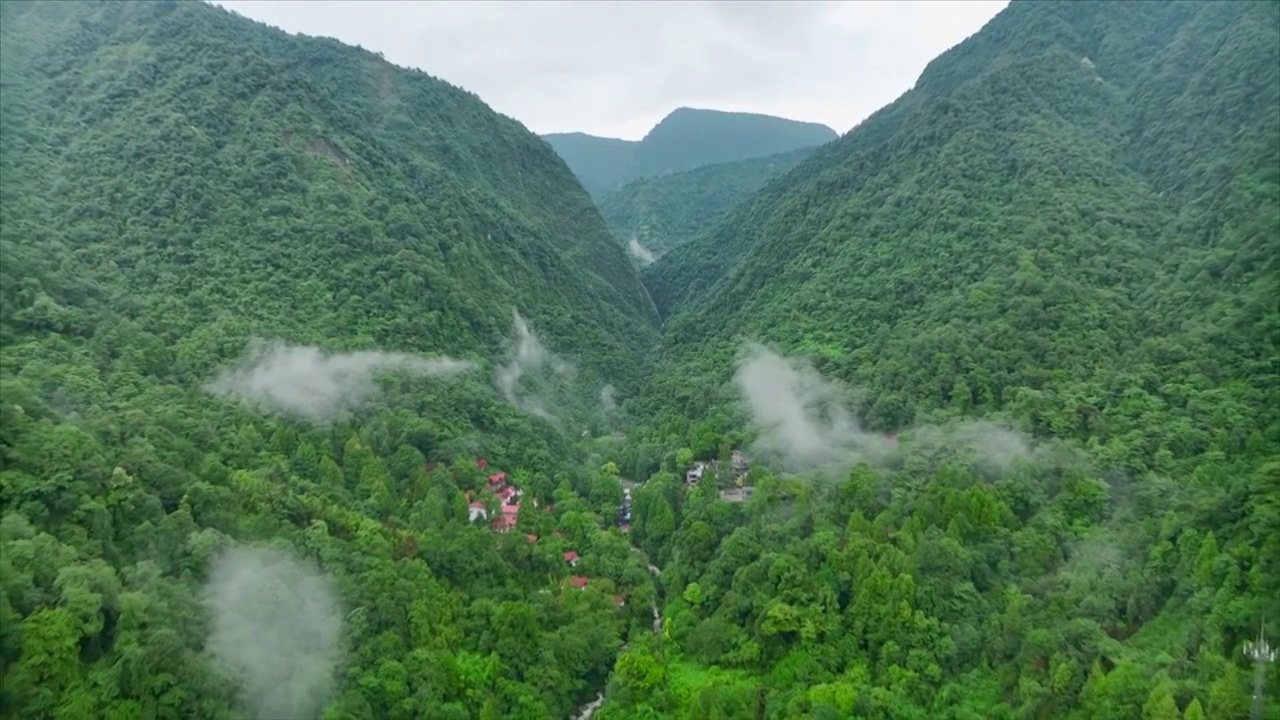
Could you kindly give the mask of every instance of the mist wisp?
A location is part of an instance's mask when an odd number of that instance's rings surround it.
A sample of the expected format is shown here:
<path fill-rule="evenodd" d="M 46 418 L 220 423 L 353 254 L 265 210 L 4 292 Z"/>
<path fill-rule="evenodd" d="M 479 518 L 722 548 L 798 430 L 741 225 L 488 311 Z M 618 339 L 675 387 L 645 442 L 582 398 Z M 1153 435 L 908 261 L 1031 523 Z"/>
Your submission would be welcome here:
<path fill-rule="evenodd" d="M 265 720 L 280 718 L 317 718 L 332 688 L 336 670 L 341 660 L 342 621 L 338 598 L 327 576 L 279 551 L 267 548 L 236 547 L 226 550 L 215 560 L 203 597 L 213 619 L 206 647 L 216 664 L 240 684 L 240 701 L 249 717 Z"/>
<path fill-rule="evenodd" d="M 601 390 L 599 397 L 601 413 L 607 418 L 612 416 L 618 412 L 618 405 L 616 399 L 616 390 L 611 384 L 607 384 Z"/>
<path fill-rule="evenodd" d="M 857 463 L 881 465 L 899 449 L 895 440 L 862 429 L 848 405 L 847 393 L 804 362 L 781 355 L 758 343 L 749 343 L 734 380 L 758 434 L 751 451 L 763 460 L 775 462 L 785 472 L 842 475 Z M 913 429 L 906 443 L 916 449 L 945 448 L 970 452 L 981 469 L 997 474 L 1007 472 L 1018 462 L 1032 457 L 1033 449 L 1020 433 L 983 420 L 950 427 L 925 426 Z"/>
<path fill-rule="evenodd" d="M 656 257 L 653 252 L 645 248 L 634 236 L 629 240 L 627 248 L 630 255 L 639 262 L 642 267 L 652 264 L 656 261 Z"/>
<path fill-rule="evenodd" d="M 546 408 L 543 402 L 529 393 L 520 392 L 520 380 L 546 367 L 560 375 L 568 374 L 570 367 L 546 349 L 517 310 L 513 310 L 513 319 L 516 338 L 516 346 L 512 357 L 506 364 L 499 367 L 495 375 L 495 383 L 505 398 L 514 405 L 531 414 L 553 422 L 557 419 Z"/>
<path fill-rule="evenodd" d="M 789 359 L 757 343 L 750 343 L 737 371 L 735 383 L 759 433 L 751 451 L 763 460 L 772 460 L 787 472 L 806 472 L 838 466 L 846 469 L 857 462 L 876 460 L 892 451 L 892 443 L 883 437 L 863 431 L 847 407 L 839 389 L 806 364 Z"/>
<path fill-rule="evenodd" d="M 474 368 L 472 363 L 442 356 L 433 357 L 372 351 L 328 353 L 314 346 L 290 345 L 278 340 L 266 341 L 255 339 L 235 367 L 224 371 L 205 387 L 213 395 L 239 398 L 243 403 L 258 410 L 296 417 L 315 424 L 326 424 L 345 411 L 354 411 L 377 394 L 376 376 L 379 372 L 392 371 L 416 376 L 449 377 Z"/>

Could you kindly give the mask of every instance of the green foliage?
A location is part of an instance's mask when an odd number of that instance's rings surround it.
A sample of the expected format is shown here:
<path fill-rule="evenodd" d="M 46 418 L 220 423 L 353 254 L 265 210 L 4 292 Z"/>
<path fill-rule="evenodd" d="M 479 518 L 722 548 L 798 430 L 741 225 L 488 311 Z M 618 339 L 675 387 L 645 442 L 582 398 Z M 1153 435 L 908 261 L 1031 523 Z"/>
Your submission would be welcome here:
<path fill-rule="evenodd" d="M 646 284 L 666 321 L 661 359 L 632 414 L 647 420 L 630 437 L 664 445 L 676 460 L 708 459 L 743 421 L 730 380 L 743 337 L 811 358 L 821 372 L 858 392 L 857 420 L 877 432 L 902 431 L 903 445 L 884 467 L 857 469 L 839 483 L 753 471 L 756 493 L 745 505 L 722 503 L 706 480 L 674 503 L 637 488 L 637 518 L 662 518 L 661 544 L 638 519 L 634 536 L 661 565 L 666 598 L 663 654 L 668 686 L 732 683 L 698 676 L 709 669 L 742 673 L 742 715 L 766 717 L 1114 718 L 1248 715 L 1247 663 L 1239 648 L 1261 623 L 1280 628 L 1275 602 L 1280 396 L 1280 9 L 1274 3 L 1013 3 L 977 35 L 932 62 L 912 91 L 840 139 L 817 150 L 645 271 Z M 996 473 L 923 447 L 924 425 L 951 428 L 976 418 L 1012 423 L 1039 449 L 1025 466 Z M 696 698 L 668 694 L 645 700 L 661 717 L 706 717 Z M 1270 667 L 1267 687 L 1280 687 L 1280 672 Z"/>
<path fill-rule="evenodd" d="M 228 718 L 242 716 L 236 684 L 213 666 L 204 648 L 210 616 L 201 598 L 212 562 L 232 543 L 271 543 L 319 565 L 335 582 L 344 610 L 343 660 L 325 717 L 563 717 L 602 686 L 631 625 L 648 630 L 644 607 L 617 609 L 612 595 L 654 597 L 645 563 L 587 507 L 576 513 L 525 508 L 519 531 L 503 535 L 469 521 L 463 492 L 485 484 L 476 456 L 507 472 L 545 508 L 558 485 L 602 502 L 614 500 L 617 479 L 597 490 L 564 432 L 506 402 L 493 388 L 491 370 L 513 350 L 512 308 L 519 308 L 546 347 L 573 365 L 575 396 L 556 404 L 557 417 L 576 437 L 607 381 L 623 396 L 637 389 L 657 319 L 632 268 L 585 195 L 549 147 L 466 92 L 334 41 L 290 36 L 204 3 L 5 3 L 1 11 L 0 338 L 0 625 L 0 716 L 28 718 Z M 457 381 L 378 378 L 379 392 L 359 412 L 319 427 L 259 415 L 204 392 L 204 384 L 255 336 L 332 349 L 451 354 L 475 361 L 481 368 Z M 585 591 L 565 590 L 563 522 L 594 581 Z"/>
<path fill-rule="evenodd" d="M 1177 718 L 1246 716 L 1251 669 L 1239 650 L 1263 622 L 1280 628 L 1280 370 L 1277 366 L 1280 211 L 1280 8 L 1270 3 L 1015 3 L 981 32 L 937 59 L 900 101 L 766 181 L 775 157 L 636 184 L 606 204 L 615 228 L 657 228 L 682 242 L 645 274 L 666 323 L 656 364 L 657 312 L 606 225 L 553 149 L 463 91 L 331 41 L 292 37 L 201 3 L 0 3 L 0 161 L 0 717 L 242 718 L 242 683 L 211 660 L 207 583 L 227 549 L 245 544 L 276 547 L 321 569 L 340 600 L 343 656 L 320 717 L 560 718 L 605 690 L 598 718 Z M 877 431 L 902 431 L 895 451 L 833 479 L 750 470 L 751 498 L 728 503 L 730 452 L 752 440 L 727 383 L 743 336 L 815 358 L 820 371 L 860 390 L 859 422 Z M 454 380 L 380 377 L 362 409 L 317 425 L 261 414 L 209 394 L 205 383 L 255 336 L 341 349 L 452 354 L 480 367 Z M 820 143 L 800 123 L 678 110 L 626 159 L 626 171 L 654 175 L 757 155 Z M 572 363 L 547 421 L 501 398 L 491 372 L 511 351 L 513 306 L 550 350 Z M 1031 451 L 1001 468 L 928 436 L 994 419 L 1020 427 Z M 470 502 L 498 511 L 486 475 L 501 470 L 525 493 L 515 531 L 501 534 L 468 519 Z M 606 381 L 626 400 L 626 413 L 596 412 Z M 630 535 L 613 528 L 625 488 L 633 488 Z M 715 459 L 720 464 L 686 489 L 686 469 Z"/>

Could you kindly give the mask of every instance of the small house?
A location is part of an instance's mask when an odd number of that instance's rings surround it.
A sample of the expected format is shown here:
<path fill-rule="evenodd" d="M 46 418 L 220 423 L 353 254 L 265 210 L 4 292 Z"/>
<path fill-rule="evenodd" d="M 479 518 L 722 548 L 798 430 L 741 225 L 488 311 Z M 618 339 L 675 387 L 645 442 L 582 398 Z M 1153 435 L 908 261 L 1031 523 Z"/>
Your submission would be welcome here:
<path fill-rule="evenodd" d="M 516 527 L 520 505 L 503 505 L 501 509 L 501 515 L 495 518 L 493 524 L 493 529 L 498 532 L 506 532 Z"/>

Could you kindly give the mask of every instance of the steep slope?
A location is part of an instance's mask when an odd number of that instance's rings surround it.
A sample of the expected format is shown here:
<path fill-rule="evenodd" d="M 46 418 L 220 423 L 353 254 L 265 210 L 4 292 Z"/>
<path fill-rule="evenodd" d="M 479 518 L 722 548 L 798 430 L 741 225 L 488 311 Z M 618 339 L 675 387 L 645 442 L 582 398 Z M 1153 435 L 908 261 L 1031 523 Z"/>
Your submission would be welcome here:
<path fill-rule="evenodd" d="M 731 163 L 711 165 L 676 174 L 633 181 L 599 200 L 600 210 L 615 237 L 625 243 L 635 239 L 644 250 L 659 256 L 713 225 L 726 212 L 762 188 L 769 180 L 793 167 L 814 151 L 812 147 L 789 152 Z"/>
<path fill-rule="evenodd" d="M 201 2 L 4 3 L 0 5 L 0 639 L 0 717 L 212 717 L 334 717 L 564 717 L 599 688 L 633 620 L 612 596 L 634 597 L 641 628 L 651 580 L 619 534 L 599 531 L 596 515 L 612 517 L 622 492 L 616 478 L 582 469 L 562 428 L 577 438 L 606 381 L 624 397 L 638 385 L 645 354 L 656 338 L 655 315 L 632 267 L 566 166 L 543 141 L 464 91 L 333 41 L 287 35 Z M 501 471 L 525 493 L 516 531 L 502 536 L 469 519 L 468 503 L 499 504 L 485 475 Z M 569 549 L 580 551 L 591 588 L 564 593 Z M 534 398 L 523 376 L 566 384 L 567 397 Z M 234 365 L 252 338 L 272 339 L 242 366 Z"/>
<path fill-rule="evenodd" d="M 999 385 L 1022 385 L 1006 373 L 1079 358 L 1088 367 L 1108 362 L 1137 338 L 1184 332 L 1189 310 L 1212 314 L 1247 298 L 1250 305 L 1231 314 L 1234 322 L 1273 323 L 1266 309 L 1267 285 L 1275 276 L 1275 255 L 1267 241 L 1274 229 L 1273 197 L 1274 74 L 1264 71 L 1272 16 L 1260 6 L 1158 5 L 1130 20 L 1074 4 L 1052 4 L 1042 12 L 1018 2 L 977 36 L 932 62 L 913 90 L 837 142 L 825 147 L 732 212 L 714 228 L 666 256 L 646 272 L 647 284 L 661 313 L 673 316 L 668 346 L 677 354 L 693 347 L 696 339 L 761 332 L 841 361 L 843 369 L 890 395 L 908 388 L 938 387 L 938 368 L 919 365 L 907 375 L 875 376 L 872 369 L 902 362 L 882 353 L 923 328 L 981 319 L 1007 354 L 1001 381 L 983 381 L 1001 405 Z M 1049 351 L 1048 337 L 1092 337 L 1093 350 Z M 1258 343 L 1271 336 L 1266 324 L 1231 328 L 1234 341 Z M 905 422 L 912 414 L 904 406 L 882 421 Z M 1197 314 L 1198 333 L 1223 325 Z M 1247 353 L 1262 359 L 1265 347 L 1255 343 Z M 1010 108 L 996 112 L 1002 94 L 1011 100 Z"/>
<path fill-rule="evenodd" d="M 820 484 L 756 474 L 757 494 L 742 512 L 723 507 L 703 485 L 681 498 L 681 478 L 659 471 L 654 491 L 635 492 L 636 523 L 669 588 L 664 639 L 619 660 L 615 712 L 606 703 L 600 718 L 697 712 L 766 713 L 784 717 L 992 717 L 1082 718 L 1247 716 L 1249 667 L 1241 643 L 1276 625 L 1280 570 L 1280 302 L 1280 6 L 1269 3 L 1060 3 L 1015 1 L 976 35 L 932 62 L 909 93 L 772 182 L 711 229 L 668 253 L 646 273 L 654 300 L 668 317 L 663 356 L 641 408 L 654 425 L 646 436 L 667 451 L 663 471 L 725 454 L 748 420 L 753 436 L 781 435 L 817 455 L 835 446 L 898 431 L 902 450 L 889 461 L 849 452 L 874 464 Z M 934 457 L 919 445 L 954 428 L 990 428 L 993 422 L 1017 429 L 1016 469 L 984 469 L 970 458 Z M 740 354 L 744 338 L 811 359 L 819 372 L 847 390 L 795 381 L 775 363 L 761 371 Z M 664 677 L 666 693 L 647 698 L 635 690 L 649 677 Z M 859 401 L 848 418 L 830 407 L 846 396 Z"/>
<path fill-rule="evenodd" d="M 544 137 L 557 151 L 592 195 L 598 198 L 636 179 L 682 172 L 704 166 L 772 155 L 818 146 L 835 138 L 837 133 L 823 125 L 757 114 L 686 108 L 678 108 L 653 127 L 641 141 L 633 142 L 592 136 L 579 133 L 552 134 Z"/>
<path fill-rule="evenodd" d="M 400 71 L 372 56 L 325 40 L 305 40 L 241 23 L 224 13 L 138 5 L 94 7 L 110 34 L 80 24 L 78 12 L 17 3 L 6 7 L 6 19 L 42 31 L 28 38 L 13 30 L 6 74 L 30 74 L 5 86 L 14 103 L 6 114 L 15 142 L 7 157 L 13 176 L 30 178 L 15 194 L 42 200 L 9 210 L 6 232 L 15 251 L 39 246 L 46 267 L 74 254 L 70 276 L 127 294 L 181 299 L 182 307 L 133 308 L 135 320 L 165 316 L 164 340 L 175 342 L 185 333 L 233 321 L 260 333 L 304 335 L 367 327 L 374 343 L 455 352 L 492 352 L 511 331 L 511 307 L 517 307 L 564 352 L 596 360 L 610 375 L 634 383 L 653 317 L 642 288 L 589 202 L 555 156 L 518 124 L 491 112 L 473 96 L 420 73 Z M 184 56 L 155 36 L 166 31 L 185 33 Z M 75 52 L 56 43 L 57 32 L 75 32 Z M 394 306 L 405 312 L 394 320 L 380 315 L 376 328 L 367 321 Z M 220 51 L 234 34 L 237 51 Z"/>

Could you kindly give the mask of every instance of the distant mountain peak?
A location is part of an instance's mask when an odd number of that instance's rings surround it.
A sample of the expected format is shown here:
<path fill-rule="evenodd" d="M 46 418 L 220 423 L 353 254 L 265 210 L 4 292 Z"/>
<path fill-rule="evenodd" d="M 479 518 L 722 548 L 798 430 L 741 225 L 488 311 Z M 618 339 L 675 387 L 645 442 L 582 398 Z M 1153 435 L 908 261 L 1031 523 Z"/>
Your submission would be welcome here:
<path fill-rule="evenodd" d="M 711 165 L 735 162 L 823 145 L 839 136 L 834 130 L 825 125 L 756 113 L 718 110 L 680 106 L 671 111 L 638 142 L 599 137 L 579 132 L 554 133 L 543 136 L 561 156 L 583 185 L 597 199 L 633 180 L 688 171 Z"/>

